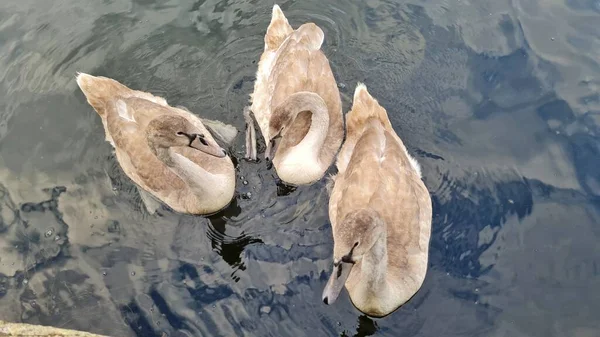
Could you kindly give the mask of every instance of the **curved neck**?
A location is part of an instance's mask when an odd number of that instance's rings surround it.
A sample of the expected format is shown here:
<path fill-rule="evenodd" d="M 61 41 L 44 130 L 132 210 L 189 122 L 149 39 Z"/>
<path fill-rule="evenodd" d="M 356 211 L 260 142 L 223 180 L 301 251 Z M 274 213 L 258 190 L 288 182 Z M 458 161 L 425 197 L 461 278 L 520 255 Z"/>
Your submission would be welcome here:
<path fill-rule="evenodd" d="M 176 152 L 172 148 L 156 147 L 152 147 L 157 157 L 167 166 L 189 187 L 191 192 L 197 197 L 198 201 L 210 199 L 211 197 L 215 195 L 215 191 L 219 191 L 222 182 L 218 175 L 213 174 L 205 170 L 201 167 L 184 156 Z"/>
<path fill-rule="evenodd" d="M 300 143 L 294 148 L 300 152 L 307 151 L 314 154 L 316 162 L 319 161 L 319 156 L 321 148 L 322 148 L 328 132 L 329 120 L 328 111 L 325 109 L 317 109 L 312 112 L 312 116 L 311 125 L 306 135 Z"/>
<path fill-rule="evenodd" d="M 329 117 L 327 105 L 324 101 L 318 94 L 311 92 L 299 92 L 290 96 L 281 106 L 290 113 L 292 118 L 290 120 L 294 120 L 298 114 L 304 111 L 311 111 L 311 123 L 308 131 L 304 138 L 295 146 L 291 148 L 287 155 L 299 158 L 313 157 L 315 161 L 318 161 L 320 152 L 328 133 L 329 125 Z"/>

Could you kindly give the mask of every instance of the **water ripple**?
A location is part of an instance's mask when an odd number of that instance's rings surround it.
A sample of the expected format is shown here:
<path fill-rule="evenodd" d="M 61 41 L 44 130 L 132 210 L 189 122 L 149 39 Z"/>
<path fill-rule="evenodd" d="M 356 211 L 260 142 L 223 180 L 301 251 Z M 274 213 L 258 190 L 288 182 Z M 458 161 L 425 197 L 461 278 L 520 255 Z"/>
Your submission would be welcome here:
<path fill-rule="evenodd" d="M 493 334 L 567 336 L 597 331 L 597 295 L 582 289 L 598 282 L 598 194 L 599 120 L 598 7 L 595 1 L 479 1 L 449 0 L 404 2 L 381 0 L 337 2 L 283 1 L 279 4 L 294 27 L 311 20 L 325 31 L 324 51 L 329 58 L 347 109 L 356 81 L 364 81 L 386 109 L 397 132 L 420 162 L 434 205 L 429 273 L 421 290 L 391 318 L 374 320 L 358 313 L 344 293 L 334 308 L 321 305 L 320 295 L 331 268 L 332 243 L 324 182 L 292 189 L 280 183 L 264 163 L 243 161 L 243 106 L 247 105 L 273 4 L 250 0 L 155 0 L 41 2 L 26 0 L 0 2 L 0 248 L 0 314 L 4 319 L 62 326 L 116 336 L 193 336 L 206 335 L 349 336 L 446 335 L 459 336 Z M 112 77 L 131 87 L 155 93 L 206 118 L 219 119 L 242 130 L 233 148 L 238 179 L 235 199 L 228 208 L 208 218 L 177 214 L 164 205 L 154 216 L 146 213 L 135 187 L 118 166 L 97 118 L 72 79 L 77 70 Z"/>

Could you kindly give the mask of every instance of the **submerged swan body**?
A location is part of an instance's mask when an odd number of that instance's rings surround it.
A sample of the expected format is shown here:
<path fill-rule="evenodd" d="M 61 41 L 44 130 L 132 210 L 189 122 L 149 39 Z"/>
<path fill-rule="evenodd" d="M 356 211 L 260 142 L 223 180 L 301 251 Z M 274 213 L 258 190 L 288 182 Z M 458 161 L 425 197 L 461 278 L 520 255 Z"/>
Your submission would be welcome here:
<path fill-rule="evenodd" d="M 347 138 L 337 158 L 338 175 L 334 177 L 329 206 L 329 212 L 334 241 L 334 268 L 323 294 L 323 302 L 332 305 L 345 285 L 353 304 L 361 311 L 371 316 L 381 317 L 391 313 L 411 298 L 421 286 L 426 275 L 432 215 L 432 203 L 427 189 L 422 180 L 419 164 L 408 153 L 402 141 L 393 130 L 385 110 L 368 92 L 364 85 L 359 84 L 355 90 L 352 109 L 347 115 Z"/>
<path fill-rule="evenodd" d="M 280 179 L 286 183 L 298 185 L 310 184 L 322 178 L 326 170 L 330 167 L 343 139 L 343 120 L 339 90 L 327 59 L 320 49 L 324 38 L 324 32 L 313 23 L 305 23 L 294 31 L 278 5 L 274 5 L 271 20 L 264 39 L 265 43 L 264 51 L 259 62 L 254 91 L 251 97 L 252 105 L 244 111 L 247 123 L 246 146 L 246 158 L 256 160 L 256 144 L 254 124 L 250 114 L 254 115 L 267 145 L 265 156 L 266 160 L 271 160 Z"/>
<path fill-rule="evenodd" d="M 140 187 L 139 191 L 148 210 L 153 213 L 158 206 L 154 198 L 159 199 L 177 212 L 196 214 L 209 214 L 217 212 L 229 204 L 234 195 L 235 183 L 234 167 L 231 160 L 224 150 L 218 145 L 206 126 L 208 125 L 217 135 L 226 134 L 223 138 L 224 142 L 232 141 L 238 131 L 218 122 L 202 120 L 183 108 L 170 107 L 166 100 L 148 93 L 130 89 L 115 80 L 103 77 L 97 77 L 82 73 L 77 76 L 77 82 L 90 104 L 101 117 L 104 127 L 107 141 L 114 147 L 118 162 L 128 177 Z"/>

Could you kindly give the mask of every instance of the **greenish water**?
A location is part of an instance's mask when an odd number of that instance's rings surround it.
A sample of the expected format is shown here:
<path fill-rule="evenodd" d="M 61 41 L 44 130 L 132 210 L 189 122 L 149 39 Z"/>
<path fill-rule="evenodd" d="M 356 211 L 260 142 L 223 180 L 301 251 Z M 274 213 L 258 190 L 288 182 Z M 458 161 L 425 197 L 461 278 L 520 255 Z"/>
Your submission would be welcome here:
<path fill-rule="evenodd" d="M 111 77 L 131 87 L 165 97 L 173 105 L 183 105 L 201 116 L 233 124 L 243 132 L 242 107 L 247 104 L 273 3 L 264 1 L 110 0 L 3 0 L 0 9 L 0 319 L 57 326 L 117 336 L 527 336 L 588 337 L 600 335 L 600 244 L 600 170 L 600 1 L 570 0 L 283 1 L 279 3 L 293 27 L 312 20 L 325 30 L 325 50 L 344 96 L 344 112 L 357 81 L 362 81 L 386 108 L 397 132 L 421 164 L 434 207 L 429 270 L 423 287 L 411 301 L 387 318 L 369 319 L 353 308 L 345 292 L 334 306 L 325 306 L 319 298 L 330 271 L 332 244 L 324 182 L 292 190 L 280 188 L 266 164 L 243 161 L 243 137 L 238 137 L 236 147 L 238 183 L 236 200 L 227 210 L 209 218 L 180 215 L 163 208 L 155 217 L 146 214 L 130 180 L 122 173 L 104 136 L 100 119 L 85 101 L 74 80 L 77 71 Z"/>

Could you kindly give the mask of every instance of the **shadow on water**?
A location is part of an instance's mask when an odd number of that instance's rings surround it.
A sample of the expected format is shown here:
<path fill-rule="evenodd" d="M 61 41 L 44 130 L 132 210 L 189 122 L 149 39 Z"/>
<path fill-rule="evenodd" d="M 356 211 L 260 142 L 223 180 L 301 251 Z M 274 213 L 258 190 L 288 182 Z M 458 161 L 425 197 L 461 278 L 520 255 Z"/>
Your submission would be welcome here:
<path fill-rule="evenodd" d="M 372 336 L 377 332 L 378 328 L 376 322 L 372 319 L 364 315 L 363 315 L 358 318 L 358 325 L 356 329 L 356 334 L 350 335 L 344 332 L 339 337 L 361 337 Z"/>
<path fill-rule="evenodd" d="M 514 180 L 502 182 L 494 182 L 485 173 L 471 172 L 472 178 L 465 181 L 450 179 L 447 175 L 443 175 L 441 185 L 432 193 L 432 200 L 434 212 L 430 250 L 430 259 L 436 267 L 457 276 L 463 277 L 476 278 L 489 271 L 494 265 L 482 266 L 480 262 L 481 255 L 493 245 L 499 232 L 499 228 L 506 222 L 508 217 L 514 214 L 521 220 L 530 214 L 534 205 L 532 194 L 528 181 L 512 174 Z M 481 238 L 482 232 L 486 227 L 493 234 L 482 242 Z M 487 181 L 491 181 L 492 186 L 484 187 Z"/>
<path fill-rule="evenodd" d="M 280 180 L 278 180 L 277 185 L 277 196 L 287 196 L 296 191 L 297 187 L 295 186 L 289 185 Z"/>
<path fill-rule="evenodd" d="M 226 233 L 228 219 L 234 217 L 241 215 L 241 210 L 234 198 L 233 203 L 224 210 L 215 215 L 208 217 L 210 224 L 207 230 L 207 235 L 211 241 L 212 248 L 222 257 L 224 261 L 232 267 L 233 271 L 231 274 L 232 279 L 236 282 L 240 280 L 234 274 L 239 270 L 244 271 L 246 268 L 242 260 L 242 254 L 248 245 L 264 243 L 260 239 L 255 237 L 246 235 L 243 231 L 239 236 L 232 237 Z"/>
<path fill-rule="evenodd" d="M 0 184 L 0 194 L 1 202 L 0 211 L 2 215 L 0 219 L 0 235 L 5 236 L 9 246 L 4 248 L 4 253 L 1 260 L 2 266 L 17 272 L 22 280 L 32 269 L 44 268 L 45 264 L 50 263 L 60 255 L 62 245 L 68 244 L 68 226 L 64 221 L 58 205 L 60 195 L 67 191 L 64 186 L 43 189 L 44 194 L 49 194 L 49 199 L 39 202 L 26 202 L 17 207 L 13 201 L 6 187 Z M 46 221 L 47 215 L 54 221 Z M 55 222 L 54 227 L 51 222 Z"/>
<path fill-rule="evenodd" d="M 132 331 L 134 331 L 137 336 L 162 337 L 164 335 L 155 331 L 151 324 L 145 316 L 140 307 L 134 301 L 120 307 L 120 313 L 124 321 L 128 324 Z"/>

